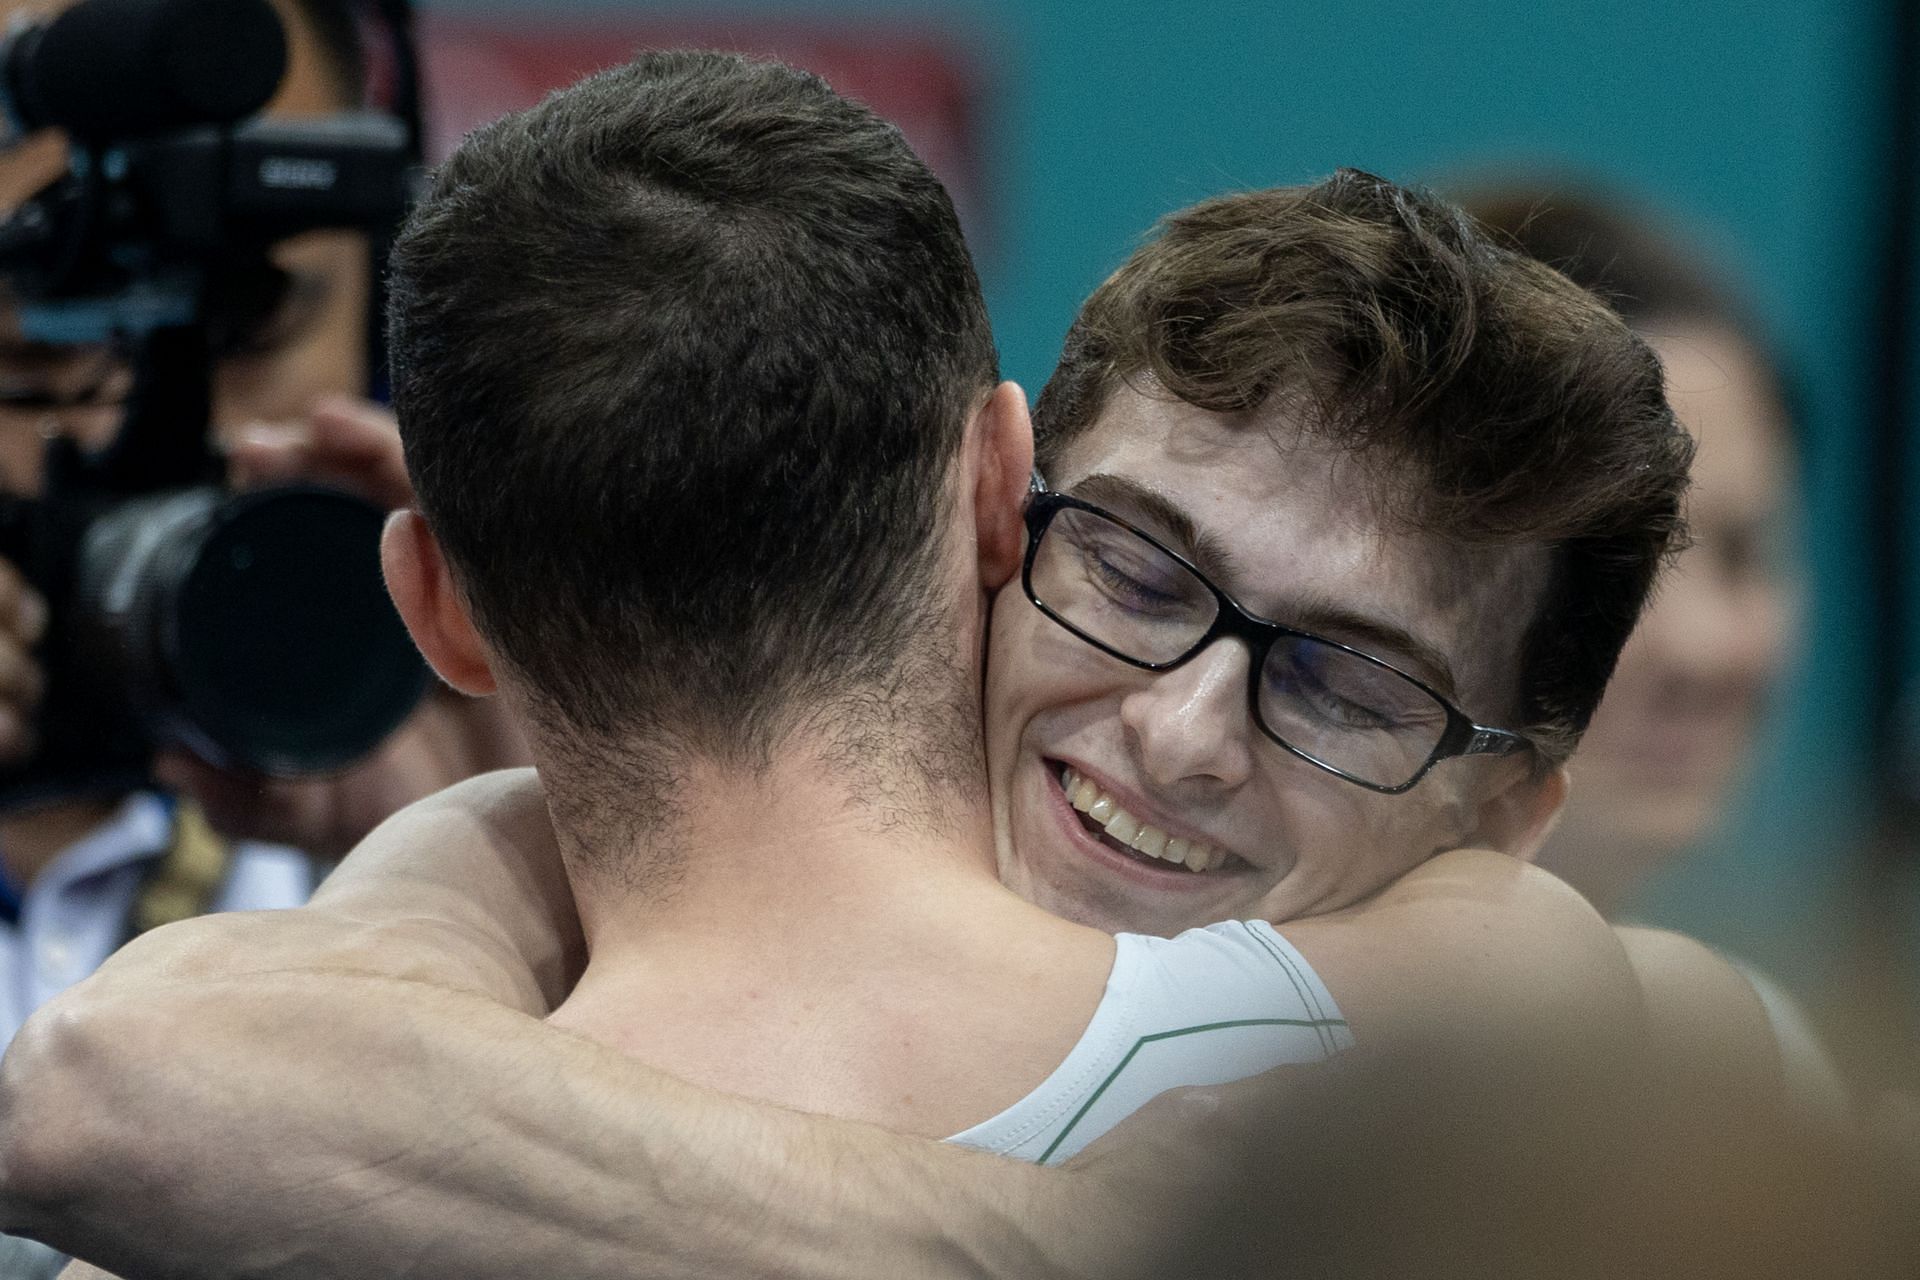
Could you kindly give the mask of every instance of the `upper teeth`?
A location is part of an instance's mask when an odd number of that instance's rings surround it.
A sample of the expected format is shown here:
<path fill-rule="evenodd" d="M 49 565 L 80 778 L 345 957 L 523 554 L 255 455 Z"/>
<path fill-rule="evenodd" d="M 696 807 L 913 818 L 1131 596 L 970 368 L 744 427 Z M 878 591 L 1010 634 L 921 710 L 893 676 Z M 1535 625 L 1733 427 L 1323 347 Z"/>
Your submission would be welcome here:
<path fill-rule="evenodd" d="M 1104 827 L 1107 835 L 1139 852 L 1154 858 L 1185 866 L 1195 872 L 1205 872 L 1221 865 L 1227 856 L 1225 852 L 1212 844 L 1180 837 L 1170 837 L 1167 832 L 1142 821 L 1127 812 L 1090 780 L 1079 775 L 1070 767 L 1063 767 L 1062 788 L 1073 807 Z"/>

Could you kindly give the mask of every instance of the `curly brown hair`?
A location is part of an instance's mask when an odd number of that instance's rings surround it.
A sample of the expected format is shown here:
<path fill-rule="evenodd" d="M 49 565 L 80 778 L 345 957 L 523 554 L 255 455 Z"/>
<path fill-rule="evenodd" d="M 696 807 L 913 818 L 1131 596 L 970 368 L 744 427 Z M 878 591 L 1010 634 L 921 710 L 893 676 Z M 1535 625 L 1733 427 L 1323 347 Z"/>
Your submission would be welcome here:
<path fill-rule="evenodd" d="M 1546 763 L 1565 759 L 1583 732 L 1663 562 L 1686 540 L 1681 508 L 1693 446 L 1665 400 L 1659 360 L 1612 309 L 1547 266 L 1495 243 L 1457 210 L 1433 196 L 1359 171 L 1343 170 L 1317 184 L 1226 195 L 1178 212 L 1085 302 L 1034 413 L 1041 468 L 1097 422 L 1113 389 L 1124 384 L 1222 414 L 1283 405 L 1303 427 L 1364 463 L 1391 526 L 1471 545 L 1545 545 L 1552 569 L 1522 646 L 1519 695 L 1523 718 Z"/>

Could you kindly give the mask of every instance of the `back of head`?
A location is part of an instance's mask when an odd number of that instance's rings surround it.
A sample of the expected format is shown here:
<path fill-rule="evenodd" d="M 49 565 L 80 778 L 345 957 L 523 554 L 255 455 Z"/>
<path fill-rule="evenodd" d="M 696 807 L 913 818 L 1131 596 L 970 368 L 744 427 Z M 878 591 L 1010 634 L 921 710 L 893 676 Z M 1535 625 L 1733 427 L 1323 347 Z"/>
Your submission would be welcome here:
<path fill-rule="evenodd" d="M 1347 169 L 1315 185 L 1227 195 L 1174 214 L 1085 304 L 1035 412 L 1037 450 L 1043 466 L 1098 419 L 1108 394 L 1123 381 L 1219 413 L 1276 405 L 1368 467 L 1384 519 L 1398 530 L 1480 545 L 1541 545 L 1552 552 L 1552 570 L 1521 654 L 1519 698 L 1526 726 L 1549 760 L 1564 757 L 1584 730 L 1663 559 L 1683 537 L 1679 507 L 1692 447 L 1667 406 L 1656 357 L 1608 307 L 1548 267 L 1494 243 L 1457 210 L 1424 193 Z"/>
<path fill-rule="evenodd" d="M 727 54 L 655 53 L 597 75 L 473 134 L 446 163 L 394 249 L 391 314 L 395 401 L 418 498 L 482 632 L 526 690 L 538 733 L 593 763 L 613 745 L 649 736 L 735 761 L 762 751 L 802 715 L 838 698 L 871 708 L 874 688 L 894 689 L 949 597 L 934 572 L 946 480 L 969 412 L 995 381 L 995 356 L 974 272 L 947 194 L 893 127 L 804 72 Z"/>

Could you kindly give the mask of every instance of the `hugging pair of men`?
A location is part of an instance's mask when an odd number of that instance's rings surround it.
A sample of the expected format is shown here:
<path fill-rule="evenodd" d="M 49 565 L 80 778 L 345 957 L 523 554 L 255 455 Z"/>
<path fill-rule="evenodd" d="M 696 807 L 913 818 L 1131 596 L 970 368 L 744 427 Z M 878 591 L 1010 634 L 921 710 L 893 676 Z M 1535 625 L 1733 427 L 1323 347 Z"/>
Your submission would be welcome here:
<path fill-rule="evenodd" d="M 1463 1062 L 1497 1042 L 1561 1082 L 1586 1063 L 1659 1047 L 1673 1008 L 1713 1008 L 1710 1051 L 1757 1097 L 1779 1085 L 1763 1018 L 1741 980 L 1703 950 L 1614 932 L 1568 889 L 1526 865 L 1566 795 L 1565 765 L 1680 526 L 1690 444 L 1665 402 L 1657 360 L 1607 306 L 1433 199 L 1364 174 L 1211 200 L 1174 216 L 1085 304 L 1035 410 L 999 373 L 979 287 L 948 196 L 892 128 L 803 73 L 717 54 L 649 54 L 474 134 L 444 166 L 393 254 L 393 385 L 417 506 L 390 521 L 383 549 L 390 587 L 422 651 L 455 689 L 503 698 L 528 733 L 539 771 L 479 779 L 411 809 L 374 834 L 306 909 L 160 929 L 33 1023 L 8 1060 L 7 1205 L 20 1224 L 107 1266 L 295 1275 L 404 1255 L 414 1273 L 906 1274 L 964 1265 L 1035 1275 L 1070 1248 L 1109 1251 L 1159 1217 L 1136 1195 L 1012 1225 L 1061 1185 L 912 1135 L 1059 1163 L 1170 1086 L 1220 1084 L 1360 1045 Z"/>

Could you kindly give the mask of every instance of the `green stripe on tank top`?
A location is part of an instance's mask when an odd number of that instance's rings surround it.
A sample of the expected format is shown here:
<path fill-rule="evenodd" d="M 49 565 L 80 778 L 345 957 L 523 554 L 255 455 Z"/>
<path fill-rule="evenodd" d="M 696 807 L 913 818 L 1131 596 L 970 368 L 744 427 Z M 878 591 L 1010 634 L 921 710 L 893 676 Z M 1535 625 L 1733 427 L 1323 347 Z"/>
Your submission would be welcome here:
<path fill-rule="evenodd" d="M 1150 1043 L 1214 1031 L 1259 1026 L 1282 1026 L 1312 1028 L 1325 1040 L 1325 1027 L 1347 1025 L 1342 1019 L 1295 1019 L 1278 1018 L 1228 1021 L 1193 1026 L 1142 1036 L 1127 1053 L 1036 1161 L 1040 1165 L 1045 1165 L 1105 1092 L 1124 1071 L 1139 1052 Z"/>

